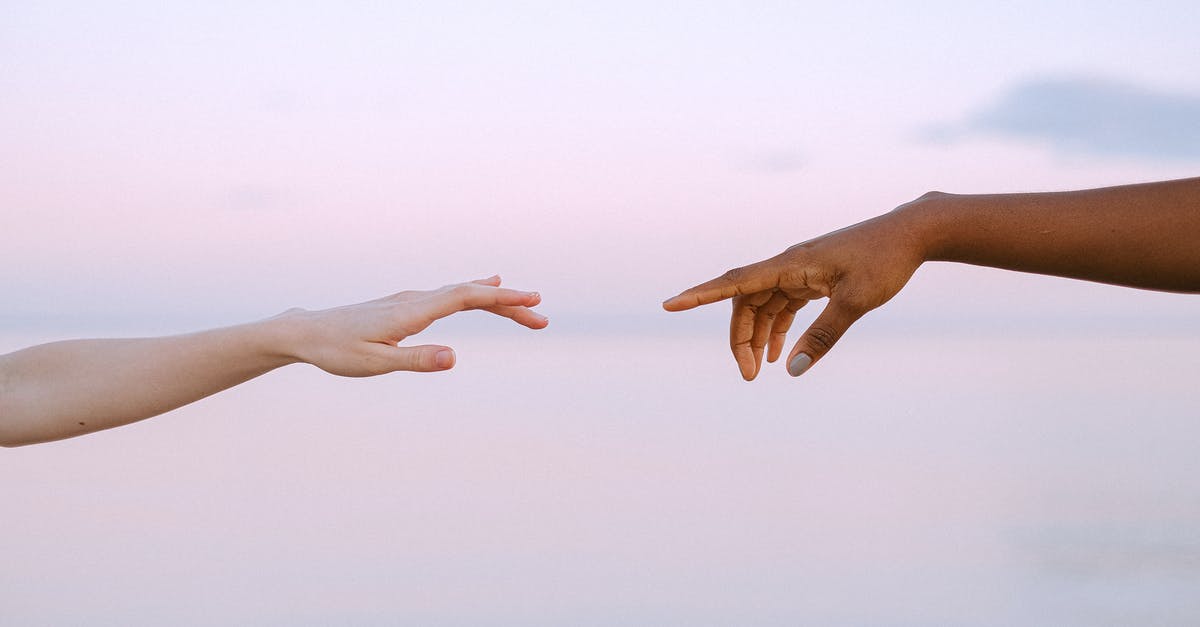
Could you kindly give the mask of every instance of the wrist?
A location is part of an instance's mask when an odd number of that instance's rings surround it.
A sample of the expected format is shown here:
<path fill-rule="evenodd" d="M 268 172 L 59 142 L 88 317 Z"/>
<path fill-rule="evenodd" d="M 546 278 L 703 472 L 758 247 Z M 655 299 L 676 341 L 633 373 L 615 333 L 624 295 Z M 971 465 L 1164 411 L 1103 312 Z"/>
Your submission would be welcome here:
<path fill-rule="evenodd" d="M 254 328 L 257 339 L 259 352 L 276 367 L 280 367 L 291 364 L 305 362 L 302 352 L 307 334 L 309 312 L 295 307 L 273 317 L 249 324 Z"/>
<path fill-rule="evenodd" d="M 956 195 L 931 190 L 914 200 L 899 206 L 888 215 L 899 221 L 900 227 L 907 236 L 922 262 L 947 260 L 948 239 L 949 209 L 955 203 Z"/>

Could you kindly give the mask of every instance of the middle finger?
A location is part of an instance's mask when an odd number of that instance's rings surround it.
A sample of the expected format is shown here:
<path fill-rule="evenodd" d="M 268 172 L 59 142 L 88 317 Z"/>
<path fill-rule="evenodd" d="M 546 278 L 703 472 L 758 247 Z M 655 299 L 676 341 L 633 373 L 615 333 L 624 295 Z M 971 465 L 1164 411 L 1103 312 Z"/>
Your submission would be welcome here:
<path fill-rule="evenodd" d="M 548 324 L 548 318 L 537 312 L 527 307 L 515 306 L 493 306 L 481 308 L 481 310 L 511 319 L 516 322 L 531 329 L 538 329 L 545 328 Z"/>
<path fill-rule="evenodd" d="M 756 374 L 761 367 L 763 354 L 768 341 L 776 316 L 787 306 L 789 301 L 788 297 L 781 292 L 775 292 L 768 301 L 756 310 L 751 347 L 754 359 Z"/>

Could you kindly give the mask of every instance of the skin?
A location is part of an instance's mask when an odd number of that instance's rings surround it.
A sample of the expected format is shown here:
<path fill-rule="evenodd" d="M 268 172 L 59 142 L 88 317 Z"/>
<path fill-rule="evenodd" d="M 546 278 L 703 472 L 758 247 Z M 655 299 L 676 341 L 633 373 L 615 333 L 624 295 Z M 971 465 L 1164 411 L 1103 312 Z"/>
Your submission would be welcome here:
<path fill-rule="evenodd" d="M 812 300 L 826 298 L 829 302 L 794 346 L 787 359 L 789 373 L 797 377 L 828 353 L 856 320 L 894 297 L 926 261 L 949 261 L 1154 290 L 1200 293 L 1200 178 L 1187 179 L 1068 192 L 1014 194 L 960 195 L 932 192 L 873 219 L 797 244 L 774 257 L 726 272 L 722 276 L 689 289 L 663 303 L 666 311 L 682 311 L 732 298 L 730 345 L 741 374 L 748 381 L 758 376 L 765 351 L 768 363 L 779 358 L 796 311 Z"/>
<path fill-rule="evenodd" d="M 9 447 L 62 439 L 128 424 L 172 410 L 289 364 L 307 362 L 335 375 L 354 377 L 374 376 L 396 371 L 437 372 L 454 367 L 455 351 L 442 345 L 396 346 L 400 342 L 418 333 L 437 320 L 461 311 L 479 308 L 533 329 L 545 328 L 549 320 L 529 308 L 541 303 L 538 293 L 501 288 L 498 275 L 488 279 L 452 285 L 429 291 L 407 291 L 364 303 L 317 311 L 294 309 L 262 321 L 183 335 L 153 338 L 72 340 L 41 345 L 0 356 L 0 445 Z"/>

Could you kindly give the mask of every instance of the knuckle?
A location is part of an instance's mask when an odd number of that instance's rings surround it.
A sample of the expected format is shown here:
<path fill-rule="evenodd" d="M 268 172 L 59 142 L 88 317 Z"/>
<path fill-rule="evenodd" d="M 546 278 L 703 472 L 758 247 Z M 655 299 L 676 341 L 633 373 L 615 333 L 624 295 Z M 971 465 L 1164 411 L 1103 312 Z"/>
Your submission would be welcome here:
<path fill-rule="evenodd" d="M 738 283 L 744 280 L 749 272 L 743 267 L 736 267 L 728 270 L 721 275 L 721 279 L 733 283 Z"/>
<path fill-rule="evenodd" d="M 806 241 L 791 246 L 773 258 L 773 261 L 784 267 L 792 267 L 808 265 L 811 262 L 813 254 L 811 241 Z"/>
<path fill-rule="evenodd" d="M 405 353 L 403 360 L 402 360 L 406 370 L 414 371 L 421 369 L 423 361 L 423 353 L 420 351 L 410 350 Z"/>
<path fill-rule="evenodd" d="M 837 342 L 839 335 L 836 330 L 828 326 L 821 324 L 815 324 L 805 333 L 805 338 L 810 346 L 814 349 L 822 353 L 826 352 Z"/>
<path fill-rule="evenodd" d="M 461 284 L 453 287 L 449 290 L 449 294 L 460 303 L 465 303 L 471 296 L 474 292 L 471 286 Z"/>

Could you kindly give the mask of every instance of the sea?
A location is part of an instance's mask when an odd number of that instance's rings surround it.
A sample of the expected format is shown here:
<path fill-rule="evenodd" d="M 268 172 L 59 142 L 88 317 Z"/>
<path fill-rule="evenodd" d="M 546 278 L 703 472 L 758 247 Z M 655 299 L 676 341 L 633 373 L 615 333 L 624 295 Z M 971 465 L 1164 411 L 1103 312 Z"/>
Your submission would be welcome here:
<path fill-rule="evenodd" d="M 770 364 L 753 383 L 740 380 L 719 314 L 676 328 L 662 315 L 644 324 L 555 322 L 542 332 L 477 325 L 435 327 L 427 340 L 454 345 L 459 361 L 453 372 L 344 379 L 298 364 L 148 421 L 70 440 L 0 451 L 0 625 L 796 626 L 1200 625 L 1200 336 L 1194 323 L 1157 327 L 1062 325 L 1031 332 L 1016 326 L 863 326 L 799 379 Z M 71 335 L 69 329 L 41 328 L 0 334 L 0 352 Z"/>

